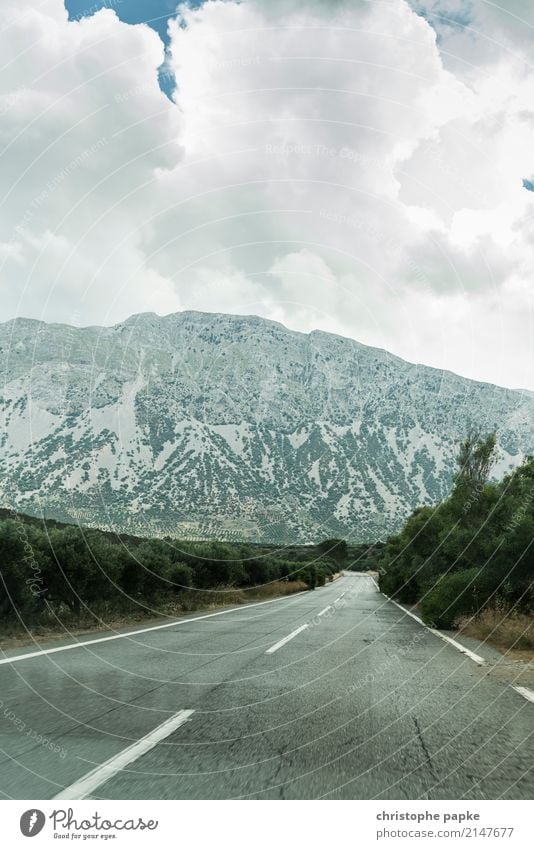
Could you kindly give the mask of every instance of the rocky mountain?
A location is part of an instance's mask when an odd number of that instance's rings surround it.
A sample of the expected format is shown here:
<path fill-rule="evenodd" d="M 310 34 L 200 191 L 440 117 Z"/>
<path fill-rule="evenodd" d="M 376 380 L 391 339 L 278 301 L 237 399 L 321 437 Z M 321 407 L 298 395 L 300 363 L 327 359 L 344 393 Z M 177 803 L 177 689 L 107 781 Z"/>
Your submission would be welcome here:
<path fill-rule="evenodd" d="M 467 380 L 450 373 L 408 363 L 386 352 L 319 331 L 304 335 L 262 318 L 185 312 L 164 317 L 143 313 L 111 328 L 78 328 L 17 318 L 0 326 L 0 350 L 3 374 L 0 402 L 0 503 L 29 513 L 136 533 L 286 542 L 314 540 L 327 535 L 343 535 L 358 541 L 380 538 L 397 528 L 416 505 L 438 501 L 449 490 L 458 442 L 471 427 L 498 429 L 501 453 L 500 474 L 534 450 L 534 396 Z"/>

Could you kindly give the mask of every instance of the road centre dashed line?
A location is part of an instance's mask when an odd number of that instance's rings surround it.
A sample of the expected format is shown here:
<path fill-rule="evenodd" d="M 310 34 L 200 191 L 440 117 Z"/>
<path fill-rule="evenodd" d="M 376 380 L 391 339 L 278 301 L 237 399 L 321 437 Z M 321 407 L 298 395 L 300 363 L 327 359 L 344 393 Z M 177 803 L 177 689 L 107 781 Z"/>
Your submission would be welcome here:
<path fill-rule="evenodd" d="M 528 689 L 528 688 L 517 685 L 512 685 L 514 690 L 517 692 L 527 700 L 534 703 L 534 691 Z"/>
<path fill-rule="evenodd" d="M 278 642 L 269 648 L 265 653 L 268 654 L 272 654 L 279 650 L 283 646 L 299 634 L 304 630 L 310 627 L 308 623 L 307 623 L 300 626 Z"/>
<path fill-rule="evenodd" d="M 181 710 L 131 745 L 95 768 L 52 798 L 57 799 L 80 800 L 85 798 L 127 766 L 152 749 L 189 720 L 194 710 Z"/>

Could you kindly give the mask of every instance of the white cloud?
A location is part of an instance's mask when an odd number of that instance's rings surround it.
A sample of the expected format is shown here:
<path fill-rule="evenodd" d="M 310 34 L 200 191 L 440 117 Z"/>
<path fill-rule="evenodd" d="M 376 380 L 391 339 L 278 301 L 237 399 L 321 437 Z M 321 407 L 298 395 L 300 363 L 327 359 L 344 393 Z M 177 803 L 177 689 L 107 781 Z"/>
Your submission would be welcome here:
<path fill-rule="evenodd" d="M 532 154 L 534 74 L 525 61 L 519 24 L 481 1 L 471 4 L 471 30 L 441 26 L 439 44 L 432 25 L 403 1 L 346 3 L 213 0 L 197 10 L 182 9 L 184 26 L 171 22 L 172 66 L 178 80 L 175 106 L 157 88 L 156 70 L 162 59 L 161 41 L 146 27 L 126 27 L 109 9 L 79 23 L 67 23 L 60 0 L 48 0 L 35 11 L 27 0 L 0 10 L 0 28 L 10 25 L 1 48 L 10 72 L 0 80 L 1 146 L 17 138 L 0 156 L 7 195 L 0 206 L 0 256 L 4 317 L 17 313 L 81 323 L 109 323 L 145 309 L 163 312 L 185 308 L 261 314 L 305 331 L 315 327 L 352 336 L 417 361 L 450 368 L 472 377 L 533 387 L 530 281 L 534 264 L 530 209 L 534 196 L 522 189 L 522 179 L 534 173 Z M 466 7 L 457 0 L 427 0 L 427 11 L 459 15 Z"/>
<path fill-rule="evenodd" d="M 445 64 L 461 75 L 477 77 L 481 66 L 493 64 L 501 58 L 529 61 L 534 27 L 534 6 L 523 0 L 441 0 L 410 0 L 412 7 L 426 17 L 439 35 Z"/>
<path fill-rule="evenodd" d="M 60 0 L 49 0 L 36 6 L 27 0 L 17 4 L 3 3 L 0 12 L 0 52 L 4 69 L 0 75 L 0 166 L 3 176 L 0 203 L 0 241 L 7 247 L 1 254 L 2 305 L 5 318 L 15 313 L 66 321 L 84 316 L 88 322 L 104 321 L 145 302 L 146 281 L 142 275 L 135 275 L 127 291 L 120 291 L 122 282 L 144 258 L 139 251 L 139 238 L 128 234 L 138 229 L 150 195 L 156 167 L 169 167 L 179 160 L 179 115 L 157 87 L 156 70 L 162 59 L 161 41 L 148 27 L 130 27 L 119 22 L 113 12 L 106 10 L 75 23 L 69 23 Z M 104 258 L 111 257 L 105 272 L 99 271 Z M 111 298 L 116 298 L 116 310 L 107 311 Z"/>

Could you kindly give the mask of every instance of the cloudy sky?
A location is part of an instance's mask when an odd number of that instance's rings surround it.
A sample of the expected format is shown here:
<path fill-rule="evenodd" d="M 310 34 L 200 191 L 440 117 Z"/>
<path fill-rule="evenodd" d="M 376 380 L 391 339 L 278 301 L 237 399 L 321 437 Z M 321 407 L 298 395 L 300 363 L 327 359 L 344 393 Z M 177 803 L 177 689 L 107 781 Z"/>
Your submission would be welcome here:
<path fill-rule="evenodd" d="M 170 0 L 66 0 L 11 0 L 0 4 L 0 321 L 20 315 L 81 325 L 115 323 L 136 312 L 166 313 L 187 309 L 263 315 L 299 330 L 324 329 L 387 349 L 405 358 L 504 385 L 534 389 L 534 69 L 531 64 L 534 6 L 526 0 L 506 0 L 506 10 L 485 0 L 210 0 L 177 6 Z"/>

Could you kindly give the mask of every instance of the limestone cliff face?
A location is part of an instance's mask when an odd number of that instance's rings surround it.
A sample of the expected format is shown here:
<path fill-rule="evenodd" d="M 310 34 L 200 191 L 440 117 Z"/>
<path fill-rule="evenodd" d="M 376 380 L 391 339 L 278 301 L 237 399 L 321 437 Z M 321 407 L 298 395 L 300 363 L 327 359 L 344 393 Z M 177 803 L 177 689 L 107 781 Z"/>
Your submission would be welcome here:
<path fill-rule="evenodd" d="M 458 442 L 470 428 L 498 429 L 501 454 L 500 473 L 534 451 L 534 396 L 467 380 L 450 373 L 408 363 L 384 351 L 322 332 L 300 334 L 261 318 L 187 312 L 162 317 L 144 313 L 112 328 L 76 328 L 19 319 L 0 325 L 0 353 L 3 367 L 0 388 L 0 501 L 34 514 L 45 508 L 48 516 L 137 533 L 287 542 L 306 541 L 332 534 L 363 540 L 378 538 L 399 527 L 414 507 L 439 500 L 449 490 Z"/>

